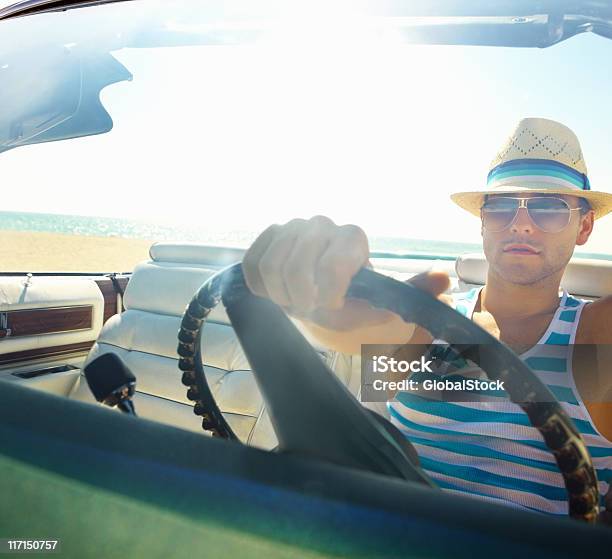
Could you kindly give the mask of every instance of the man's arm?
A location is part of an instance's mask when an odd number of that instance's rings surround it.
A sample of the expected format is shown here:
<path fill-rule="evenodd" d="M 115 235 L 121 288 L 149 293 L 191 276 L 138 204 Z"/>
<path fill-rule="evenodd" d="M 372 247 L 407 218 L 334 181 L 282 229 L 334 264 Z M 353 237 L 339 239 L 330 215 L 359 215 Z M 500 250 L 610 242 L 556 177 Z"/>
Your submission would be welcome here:
<path fill-rule="evenodd" d="M 612 397 L 612 295 L 598 299 L 584 307 L 580 321 L 575 343 L 597 345 L 597 370 L 592 377 L 596 377 L 598 400 L 602 402 L 601 395 L 606 394 Z M 612 398 L 608 404 L 612 406 Z"/>
<path fill-rule="evenodd" d="M 583 310 L 577 335 L 576 343 L 589 344 L 612 344 L 612 295 L 601 298 L 585 306 Z"/>
<path fill-rule="evenodd" d="M 415 324 L 407 323 L 397 315 L 391 312 L 372 308 L 367 302 L 356 300 L 346 300 L 340 312 L 334 313 L 327 311 L 315 311 L 308 317 L 298 317 L 308 332 L 324 346 L 337 351 L 355 355 L 361 353 L 361 345 L 370 344 L 399 345 L 410 344 L 429 345 L 434 339 L 427 330 Z M 445 272 L 425 272 L 414 277 L 408 282 L 448 304 L 451 297 L 439 293 L 448 287 L 449 279 Z M 420 350 L 412 351 L 407 347 L 402 349 L 403 359 L 416 358 L 420 357 Z"/>
<path fill-rule="evenodd" d="M 607 296 L 586 305 L 582 312 L 576 339 L 576 346 L 574 350 L 574 378 L 580 394 L 587 407 L 592 418 L 600 431 L 607 439 L 612 441 L 612 326 L 610 322 L 612 315 L 612 296 Z"/>
<path fill-rule="evenodd" d="M 355 355 L 360 354 L 362 345 L 369 344 L 390 344 L 395 345 L 419 343 L 430 343 L 432 339 L 431 335 L 425 330 L 417 325 L 406 323 L 398 316 L 387 311 L 372 311 L 366 304 L 360 301 L 347 301 L 345 308 L 350 308 L 350 313 L 358 313 L 363 321 L 350 328 L 343 324 L 328 324 L 324 326 L 319 323 L 305 319 L 300 319 L 308 332 L 324 346 L 339 352 Z"/>

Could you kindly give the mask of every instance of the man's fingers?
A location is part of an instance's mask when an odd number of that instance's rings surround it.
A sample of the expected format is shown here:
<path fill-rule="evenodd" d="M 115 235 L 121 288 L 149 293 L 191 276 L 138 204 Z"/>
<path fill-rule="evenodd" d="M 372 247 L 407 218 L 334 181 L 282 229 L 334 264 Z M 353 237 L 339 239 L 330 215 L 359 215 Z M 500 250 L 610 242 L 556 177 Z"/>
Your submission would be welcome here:
<path fill-rule="evenodd" d="M 261 233 L 249 248 L 245 254 L 242 265 L 246 285 L 253 294 L 263 297 L 267 297 L 268 295 L 259 267 L 259 262 L 280 229 L 281 225 L 271 225 Z"/>
<path fill-rule="evenodd" d="M 344 304 L 344 298 L 353 277 L 359 270 L 367 264 L 369 256 L 369 247 L 367 237 L 359 227 L 351 225 L 339 227 L 339 231 L 319 260 L 315 278 L 318 288 L 318 306 L 329 309 L 340 309 Z"/>
<path fill-rule="evenodd" d="M 308 313 L 315 309 L 317 300 L 318 288 L 315 282 L 315 269 L 320 258 L 330 244 L 330 237 L 335 225 L 329 218 L 316 217 L 309 220 L 310 230 L 296 240 L 291 254 L 285 262 L 283 270 L 283 278 L 291 303 L 291 308 L 301 313 Z"/>
<path fill-rule="evenodd" d="M 259 273 L 263 279 L 268 296 L 272 301 L 281 306 L 286 307 L 291 307 L 291 300 L 284 280 L 283 269 L 292 251 L 296 239 L 296 235 L 284 235 L 274 239 L 270 244 L 267 250 L 260 259 L 259 266 Z"/>
<path fill-rule="evenodd" d="M 293 220 L 282 226 L 272 226 L 261 234 L 245 254 L 243 265 L 246 284 L 254 294 L 270 298 L 275 303 L 298 313 L 309 313 L 317 308 L 338 309 L 342 307 L 349 284 L 356 272 L 368 262 L 369 252 L 368 240 L 363 230 L 354 225 L 337 226 L 329 218 L 318 216 L 308 220 Z"/>
<path fill-rule="evenodd" d="M 448 274 L 442 271 L 429 271 L 417 275 L 413 277 L 407 282 L 422 290 L 427 292 L 436 297 L 445 292 L 450 287 L 450 280 Z"/>
<path fill-rule="evenodd" d="M 284 280 L 283 273 L 283 269 L 293 249 L 293 246 L 305 225 L 306 221 L 302 219 L 294 219 L 278 229 L 270 241 L 265 251 L 261 254 L 257 263 L 259 273 L 268 296 L 272 301 L 281 306 L 285 307 L 289 307 L 291 302 Z"/>

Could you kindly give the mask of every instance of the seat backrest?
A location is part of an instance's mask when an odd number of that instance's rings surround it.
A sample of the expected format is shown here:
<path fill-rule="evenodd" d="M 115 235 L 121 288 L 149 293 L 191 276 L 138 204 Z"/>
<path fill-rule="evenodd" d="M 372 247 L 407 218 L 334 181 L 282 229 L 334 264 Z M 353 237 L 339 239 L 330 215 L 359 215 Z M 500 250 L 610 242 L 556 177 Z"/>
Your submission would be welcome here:
<path fill-rule="evenodd" d="M 184 310 L 194 293 L 211 275 L 229 264 L 243 259 L 244 250 L 209 247 L 193 244 L 160 243 L 152 246 L 150 252 L 151 260 L 136 266 L 124 295 L 125 311 L 110 318 L 106 323 L 88 357 L 87 362 L 105 352 L 115 352 L 137 377 L 137 393 L 134 400 L 138 416 L 201 432 L 200 419 L 193 414 L 193 403 L 186 398 L 186 389 L 181 382 L 181 373 L 178 368 L 177 335 Z M 223 308 L 219 306 L 212 311 L 203 329 L 202 352 L 207 379 L 219 407 L 232 428 L 243 442 L 263 448 L 273 448 L 276 444 L 276 438 L 253 374 Z M 359 376 L 348 357 L 316 347 L 322 357 L 355 395 L 359 389 Z M 73 396 L 79 399 L 91 399 L 86 383 L 82 379 Z"/>

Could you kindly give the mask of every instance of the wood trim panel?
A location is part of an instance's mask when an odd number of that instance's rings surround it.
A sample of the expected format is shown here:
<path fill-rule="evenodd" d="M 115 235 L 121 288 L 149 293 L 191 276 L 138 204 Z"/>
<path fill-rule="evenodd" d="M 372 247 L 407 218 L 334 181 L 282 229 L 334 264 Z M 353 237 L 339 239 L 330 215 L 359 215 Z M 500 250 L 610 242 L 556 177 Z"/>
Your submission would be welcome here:
<path fill-rule="evenodd" d="M 117 304 L 117 295 L 113 285 L 109 279 L 102 280 L 95 280 L 103 296 L 104 301 L 103 324 L 112 316 L 116 314 Z"/>
<path fill-rule="evenodd" d="M 6 315 L 8 326 L 11 331 L 10 337 L 29 335 L 41 335 L 66 331 L 73 331 L 91 328 L 93 324 L 93 308 L 90 304 L 71 307 L 32 309 L 6 312 L 1 314 Z M 45 347 L 9 353 L 0 354 L 0 366 L 28 360 L 50 358 L 88 352 L 96 341 L 92 340 L 73 344 Z M 103 318 L 104 322 L 113 315 L 123 311 L 123 305 L 118 312 L 117 305 L 117 293 L 110 278 L 105 277 L 95 280 L 103 296 L 104 302 L 104 311 Z M 125 291 L 130 276 L 116 277 L 117 284 Z M 2 324 L 0 324 L 0 352 L 2 333 Z"/>
<path fill-rule="evenodd" d="M 14 352 L 0 355 L 0 365 L 4 365 L 27 360 L 32 359 L 55 357 L 73 354 L 88 352 L 95 342 L 93 341 L 84 342 L 59 346 Z"/>
<path fill-rule="evenodd" d="M 104 303 L 103 324 L 112 316 L 124 310 L 123 305 L 122 305 L 120 310 L 117 309 L 117 293 L 114 286 L 109 278 L 104 278 L 102 279 L 97 279 L 96 282 L 104 298 Z M 130 277 L 117 277 L 116 279 L 121 288 L 125 292 Z"/>
<path fill-rule="evenodd" d="M 27 336 L 34 336 L 54 333 L 79 331 L 92 328 L 93 320 L 93 305 L 76 305 L 75 306 L 40 308 L 9 311 L 5 311 L 6 323 L 5 336 L 0 335 L 0 337 L 7 337 L 7 333 L 11 338 Z"/>

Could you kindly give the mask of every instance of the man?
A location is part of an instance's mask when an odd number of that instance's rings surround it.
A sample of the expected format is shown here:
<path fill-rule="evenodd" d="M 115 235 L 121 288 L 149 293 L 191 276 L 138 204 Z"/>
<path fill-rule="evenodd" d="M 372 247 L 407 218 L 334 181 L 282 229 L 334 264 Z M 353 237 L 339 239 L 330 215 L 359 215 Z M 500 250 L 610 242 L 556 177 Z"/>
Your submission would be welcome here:
<path fill-rule="evenodd" d="M 571 350 L 562 357 L 550 358 L 551 346 L 571 348 L 571 344 L 612 344 L 612 295 L 588 304 L 559 291 L 561 279 L 576 245 L 586 244 L 596 220 L 612 210 L 612 194 L 591 191 L 578 139 L 571 130 L 559 123 L 538 117 L 523 119 L 492 162 L 485 190 L 453 194 L 452 200 L 481 219 L 484 250 L 489 266 L 485 287 L 451 298 L 443 294 L 450 282 L 445 274 L 432 272 L 413 278 L 412 283 L 445 300 L 513 349 L 535 369 L 535 373 L 556 394 L 582 434 L 594 459 L 602 494 L 606 494 L 612 481 L 612 407 L 605 395 L 612 395 L 612 374 L 584 374 Z M 567 501 L 562 479 L 538 432 L 527 424 L 525 414 L 512 402 L 433 402 L 408 393 L 399 393 L 389 405 L 390 417 L 418 449 L 423 467 L 442 488 L 551 514 L 567 514 Z M 247 252 L 243 263 L 247 284 L 255 294 L 268 297 L 301 320 L 318 340 L 336 350 L 358 354 L 362 344 L 430 344 L 433 337 L 422 328 L 407 324 L 390 312 L 373 309 L 362 301 L 344 299 L 352 276 L 368 262 L 369 249 L 366 234 L 354 225 L 338 226 L 323 216 L 306 221 L 295 219 L 283 226 L 273 226 L 264 231 Z"/>

